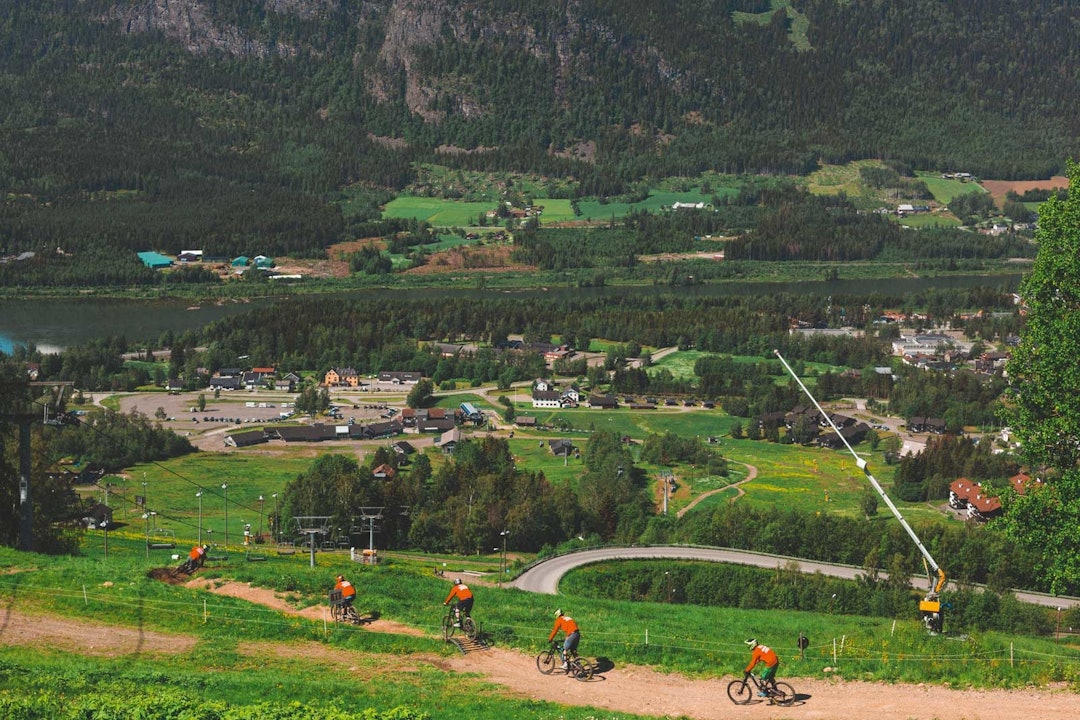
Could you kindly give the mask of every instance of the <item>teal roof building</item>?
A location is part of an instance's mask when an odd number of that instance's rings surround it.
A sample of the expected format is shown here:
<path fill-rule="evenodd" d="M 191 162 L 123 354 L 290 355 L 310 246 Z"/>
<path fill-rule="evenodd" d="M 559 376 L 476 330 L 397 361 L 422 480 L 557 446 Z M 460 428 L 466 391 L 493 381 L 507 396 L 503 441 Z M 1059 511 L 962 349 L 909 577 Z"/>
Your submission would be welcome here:
<path fill-rule="evenodd" d="M 137 253 L 138 258 L 148 267 L 152 269 L 162 269 L 172 267 L 173 261 L 169 258 L 156 252 L 149 251 L 147 252 L 141 252 Z"/>

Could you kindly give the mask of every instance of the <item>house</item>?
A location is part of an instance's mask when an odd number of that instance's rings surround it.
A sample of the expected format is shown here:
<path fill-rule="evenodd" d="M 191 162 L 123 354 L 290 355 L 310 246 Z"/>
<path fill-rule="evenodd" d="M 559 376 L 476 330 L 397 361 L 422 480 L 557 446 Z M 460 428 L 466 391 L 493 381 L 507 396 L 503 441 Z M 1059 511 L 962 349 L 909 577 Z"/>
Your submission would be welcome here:
<path fill-rule="evenodd" d="M 418 382 L 422 379 L 422 374 L 418 372 L 404 371 L 380 371 L 377 377 L 380 382 L 389 382 L 393 384 L 414 384 Z"/>
<path fill-rule="evenodd" d="M 560 408 L 563 406 L 562 393 L 554 390 L 544 391 L 533 391 L 532 398 L 532 408 Z"/>
<path fill-rule="evenodd" d="M 595 396 L 597 395 L 590 395 L 588 399 L 589 408 L 610 409 L 616 409 L 618 405 L 617 399 L 613 396 L 609 395 Z"/>
<path fill-rule="evenodd" d="M 81 520 L 86 529 L 92 530 L 97 529 L 107 529 L 113 527 L 113 510 L 103 503 L 97 503 L 86 511 L 86 513 Z"/>
<path fill-rule="evenodd" d="M 267 442 L 268 438 L 266 434 L 262 429 L 257 430 L 251 430 L 227 435 L 224 440 L 225 445 L 239 448 L 246 447 Z"/>
<path fill-rule="evenodd" d="M 866 423 L 859 422 L 859 423 L 841 428 L 839 438 L 835 432 L 822 433 L 817 439 L 819 447 L 837 449 L 844 446 L 844 440 L 849 445 L 854 445 L 864 440 L 870 429 Z"/>
<path fill-rule="evenodd" d="M 550 453 L 557 457 L 566 457 L 574 453 L 575 449 L 572 441 L 567 439 L 554 439 L 548 441 Z"/>
<path fill-rule="evenodd" d="M 228 391 L 241 389 L 241 384 L 242 378 L 233 376 L 224 377 L 220 376 L 211 377 L 208 383 L 209 387 L 214 390 Z"/>
<path fill-rule="evenodd" d="M 247 266 L 250 262 L 248 256 L 238 256 L 231 261 L 231 266 L 235 268 L 243 268 Z"/>
<path fill-rule="evenodd" d="M 914 416 L 907 420 L 906 425 L 909 432 L 916 433 L 926 433 L 944 434 L 947 429 L 947 424 L 943 419 Z"/>
<path fill-rule="evenodd" d="M 1001 513 L 1002 506 L 999 498 L 989 496 L 985 494 L 980 483 L 972 481 L 966 478 L 959 478 L 950 484 L 949 506 L 955 509 L 966 511 L 967 519 L 987 520 Z"/>
<path fill-rule="evenodd" d="M 537 426 L 537 419 L 533 416 L 516 416 L 514 421 L 516 426 L 524 428 L 533 428 Z"/>
<path fill-rule="evenodd" d="M 332 367 L 324 374 L 324 385 L 331 387 L 342 386 L 357 387 L 360 383 L 360 377 L 357 370 L 350 367 L 340 368 Z"/>
<path fill-rule="evenodd" d="M 386 422 L 373 423 L 363 426 L 352 426 L 358 429 L 363 439 L 385 439 L 399 435 L 403 432 L 403 425 L 397 420 L 393 420 Z"/>
<path fill-rule="evenodd" d="M 451 429 L 455 429 L 456 425 L 455 421 L 452 417 L 448 418 L 447 417 L 433 418 L 429 417 L 424 419 L 417 419 L 416 427 L 418 432 L 425 433 L 425 432 L 444 433 Z"/>
<path fill-rule="evenodd" d="M 384 463 L 372 469 L 372 477 L 380 479 L 393 479 L 396 474 L 396 470 L 388 464 Z"/>
<path fill-rule="evenodd" d="M 275 390 L 283 390 L 287 392 L 293 392 L 300 381 L 300 377 L 294 373 L 290 372 L 280 378 L 275 378 L 273 382 Z"/>
<path fill-rule="evenodd" d="M 450 358 L 457 357 L 463 353 L 465 349 L 465 345 L 461 344 L 447 343 L 435 343 L 434 345 L 441 357 Z"/>
<path fill-rule="evenodd" d="M 399 457 L 406 458 L 415 452 L 415 449 L 408 441 L 402 440 L 393 443 L 391 447 Z"/>
<path fill-rule="evenodd" d="M 221 377 L 234 377 L 241 376 L 243 372 L 241 368 L 235 367 L 223 367 L 218 370 L 217 375 Z"/>
<path fill-rule="evenodd" d="M 166 389 L 170 394 L 174 393 L 178 393 L 182 391 L 184 387 L 184 383 L 182 379 L 176 378 L 171 378 L 166 383 Z"/>
<path fill-rule="evenodd" d="M 178 256 L 178 260 L 182 263 L 198 262 L 202 260 L 203 256 L 203 250 L 183 250 Z"/>
<path fill-rule="evenodd" d="M 550 392 L 555 390 L 556 386 L 554 382 L 548 379 L 538 378 L 533 382 L 533 391 Z"/>
<path fill-rule="evenodd" d="M 440 446 L 445 454 L 452 454 L 462 439 L 461 431 L 455 427 L 442 433 L 439 438 L 436 444 Z"/>
<path fill-rule="evenodd" d="M 577 406 L 581 399 L 581 391 L 575 386 L 570 386 L 562 391 L 563 404 L 569 406 Z"/>

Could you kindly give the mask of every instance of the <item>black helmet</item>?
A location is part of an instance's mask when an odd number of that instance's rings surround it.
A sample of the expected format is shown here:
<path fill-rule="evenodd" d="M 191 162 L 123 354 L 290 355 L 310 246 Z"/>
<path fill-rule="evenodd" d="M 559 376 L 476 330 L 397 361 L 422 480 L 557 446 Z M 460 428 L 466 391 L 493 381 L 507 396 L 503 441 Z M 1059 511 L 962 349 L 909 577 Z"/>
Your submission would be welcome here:
<path fill-rule="evenodd" d="M 336 579 L 339 581 L 344 581 L 344 576 L 340 574 L 336 576 Z"/>

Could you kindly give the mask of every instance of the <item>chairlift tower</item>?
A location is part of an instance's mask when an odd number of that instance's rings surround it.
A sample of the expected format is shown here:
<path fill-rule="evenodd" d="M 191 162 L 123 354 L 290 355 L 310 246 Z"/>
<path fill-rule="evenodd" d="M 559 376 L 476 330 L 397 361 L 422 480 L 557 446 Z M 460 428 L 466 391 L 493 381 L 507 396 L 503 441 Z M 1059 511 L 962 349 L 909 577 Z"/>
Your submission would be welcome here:
<path fill-rule="evenodd" d="M 359 510 L 362 523 L 362 527 L 366 527 L 369 535 L 368 561 L 371 565 L 375 563 L 374 533 L 378 530 L 381 531 L 378 521 L 382 519 L 385 507 L 361 507 Z"/>
<path fill-rule="evenodd" d="M 41 405 L 43 412 L 0 412 L 0 421 L 11 421 L 19 426 L 19 490 L 20 524 L 19 549 L 25 551 L 34 551 L 33 524 L 33 507 L 30 481 L 32 469 L 30 425 L 35 422 L 58 426 L 75 420 L 63 412 L 66 390 L 74 384 L 68 381 L 48 382 L 28 382 L 0 383 L 0 387 L 47 387 L 52 389 L 46 403 L 41 400 L 30 401 Z"/>
<path fill-rule="evenodd" d="M 330 530 L 328 524 L 331 516 L 295 516 L 294 519 L 297 524 L 297 529 L 300 534 L 307 536 L 310 549 L 310 567 L 315 568 L 315 559 L 316 535 L 328 536 Z"/>

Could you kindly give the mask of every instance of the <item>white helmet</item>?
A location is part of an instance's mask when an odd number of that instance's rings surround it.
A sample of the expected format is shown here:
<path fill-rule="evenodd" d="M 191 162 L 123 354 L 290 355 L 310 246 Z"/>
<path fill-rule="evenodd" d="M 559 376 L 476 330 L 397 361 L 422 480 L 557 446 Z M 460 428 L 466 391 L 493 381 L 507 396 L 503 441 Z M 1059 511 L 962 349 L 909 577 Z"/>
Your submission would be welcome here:
<path fill-rule="evenodd" d="M 752 638 L 744 641 L 745 644 L 748 648 L 753 649 L 758 646 L 757 640 Z"/>
<path fill-rule="evenodd" d="M 462 579 L 459 577 L 454 579 L 454 584 L 458 585 L 462 584 Z"/>
<path fill-rule="evenodd" d="M 563 611 L 561 609 L 557 609 L 554 614 L 554 617 L 557 618 L 561 617 L 563 615 Z"/>

